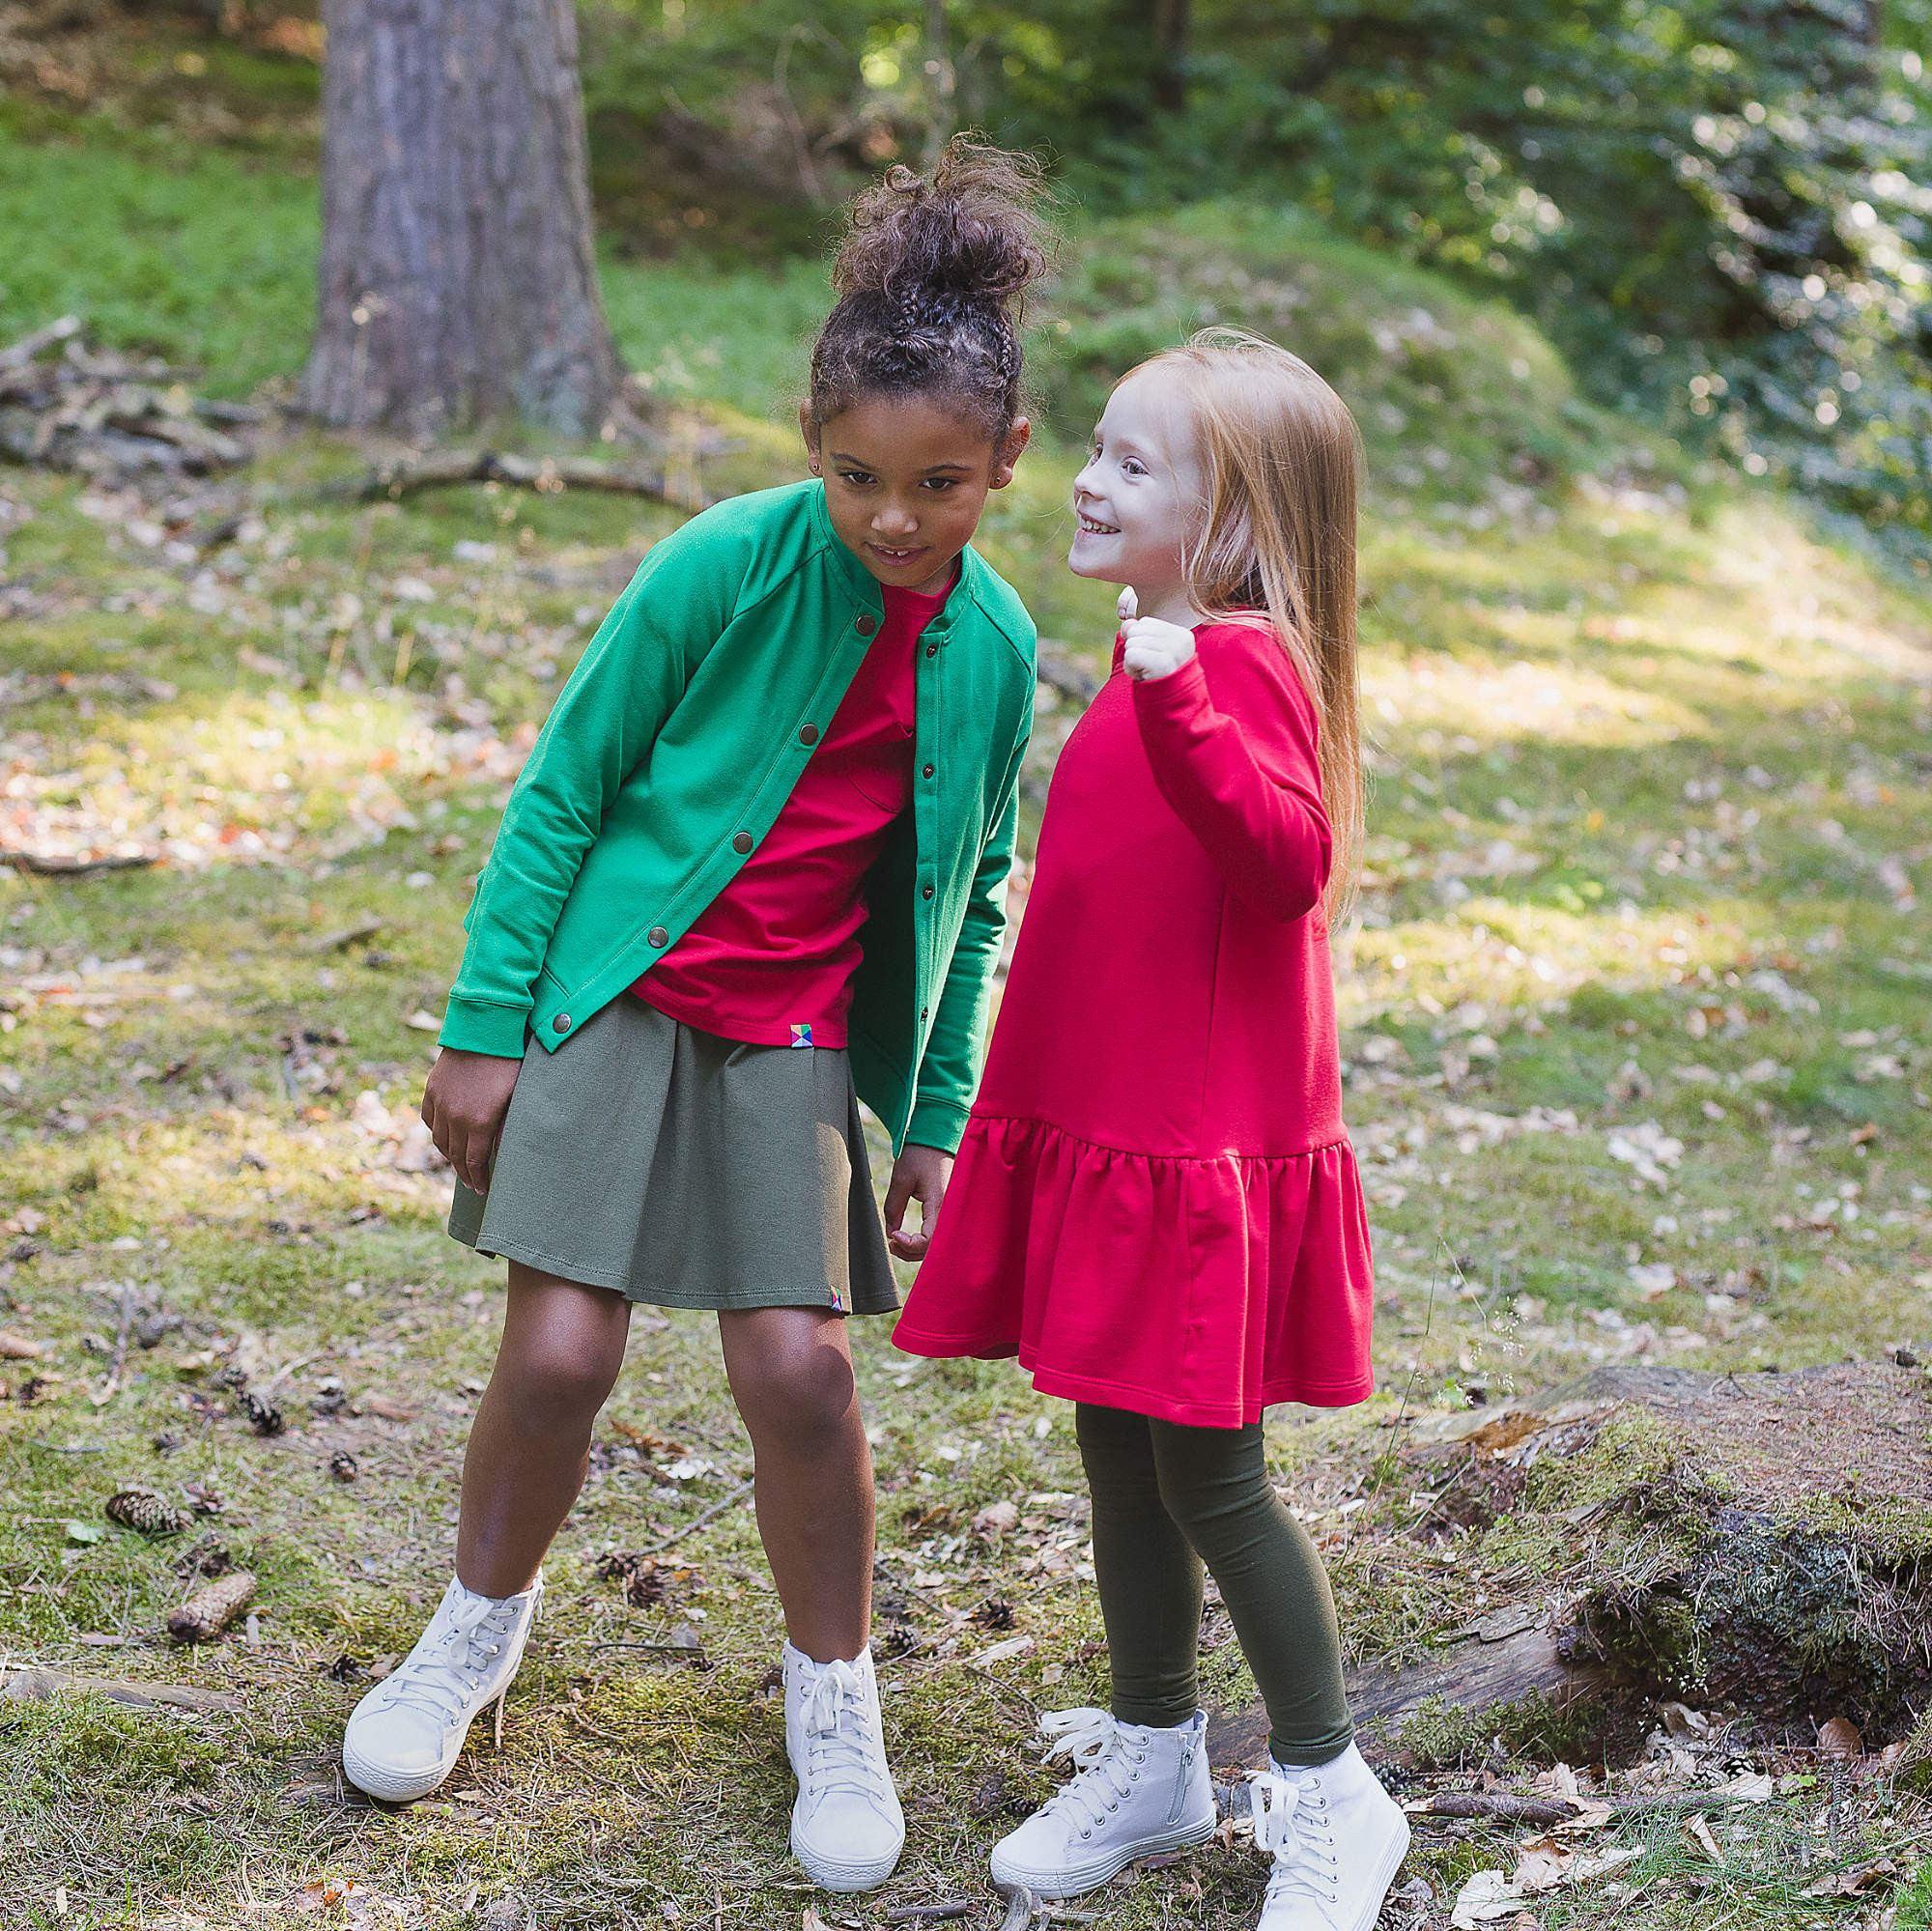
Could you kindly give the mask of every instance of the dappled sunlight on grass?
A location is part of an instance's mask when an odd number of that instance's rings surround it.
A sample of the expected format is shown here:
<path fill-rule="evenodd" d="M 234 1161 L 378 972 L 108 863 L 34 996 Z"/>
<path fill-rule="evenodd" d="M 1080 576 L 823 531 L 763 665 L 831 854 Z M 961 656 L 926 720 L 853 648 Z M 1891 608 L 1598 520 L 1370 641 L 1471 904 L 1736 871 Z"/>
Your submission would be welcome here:
<path fill-rule="evenodd" d="M 1399 757 L 1413 733 L 1423 750 L 1440 749 L 1441 734 L 1449 731 L 1477 745 L 1518 739 L 1609 748 L 1636 748 L 1681 737 L 1710 735 L 1711 724 L 1700 713 L 1658 691 L 1619 684 L 1574 661 L 1502 662 L 1466 653 L 1454 658 L 1413 657 L 1399 661 L 1378 652 L 1366 660 L 1363 672 L 1364 717 L 1368 731 Z"/>
<path fill-rule="evenodd" d="M 1771 909 L 1747 902 L 1702 907 L 1691 917 L 1678 911 L 1610 907 L 1586 915 L 1485 895 L 1437 917 L 1403 920 L 1354 934 L 1343 984 L 1348 1009 L 1354 1019 L 1413 1005 L 1451 1007 L 1469 1000 L 1529 1009 L 1562 1001 L 1585 984 L 1624 992 L 1656 989 L 1681 982 L 1702 965 L 1721 972 L 1779 944 L 1780 928 Z"/>
<path fill-rule="evenodd" d="M 170 701 L 99 717 L 80 743 L 58 748 L 21 736 L 7 741 L 11 768 L 0 781 L 0 806 L 16 842 L 44 852 L 80 851 L 146 853 L 186 869 L 225 861 L 338 857 L 420 823 L 417 813 L 449 782 L 508 783 L 522 755 L 485 725 L 438 729 L 418 702 L 403 693 L 333 692 L 300 698 L 279 693 L 233 693 L 211 702 Z"/>

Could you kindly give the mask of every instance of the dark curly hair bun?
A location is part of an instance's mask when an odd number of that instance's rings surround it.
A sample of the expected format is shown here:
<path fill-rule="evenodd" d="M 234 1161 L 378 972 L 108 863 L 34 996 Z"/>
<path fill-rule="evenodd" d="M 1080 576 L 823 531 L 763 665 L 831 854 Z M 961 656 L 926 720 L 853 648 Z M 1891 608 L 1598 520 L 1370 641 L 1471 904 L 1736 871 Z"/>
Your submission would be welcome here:
<path fill-rule="evenodd" d="M 997 440 L 1019 412 L 1022 359 L 1018 329 L 1026 291 L 1050 267 L 1050 243 L 1038 211 L 1043 197 L 1037 161 L 960 134 L 948 143 L 927 179 L 901 164 L 854 199 L 831 274 L 838 299 L 818 337 L 812 354 L 810 407 L 821 422 L 868 394 L 946 393 L 964 405 Z"/>

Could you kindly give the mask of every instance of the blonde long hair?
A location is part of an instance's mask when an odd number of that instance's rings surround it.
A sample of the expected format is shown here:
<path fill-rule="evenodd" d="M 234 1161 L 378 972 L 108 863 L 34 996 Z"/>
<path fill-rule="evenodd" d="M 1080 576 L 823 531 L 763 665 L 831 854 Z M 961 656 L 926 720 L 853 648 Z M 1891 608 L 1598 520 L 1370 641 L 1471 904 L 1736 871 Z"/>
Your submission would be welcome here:
<path fill-rule="evenodd" d="M 1362 452 L 1359 432 L 1346 405 L 1314 369 L 1288 350 L 1245 330 L 1213 327 L 1145 361 L 1128 374 L 1160 371 L 1189 421 L 1206 482 L 1206 513 L 1188 537 L 1181 563 L 1191 603 L 1207 617 L 1262 619 L 1274 631 L 1318 711 L 1320 774 L 1334 839 L 1324 902 L 1331 923 L 1340 923 L 1352 904 L 1361 862 L 1365 802 L 1359 729 L 1356 599 L 1356 524 Z"/>

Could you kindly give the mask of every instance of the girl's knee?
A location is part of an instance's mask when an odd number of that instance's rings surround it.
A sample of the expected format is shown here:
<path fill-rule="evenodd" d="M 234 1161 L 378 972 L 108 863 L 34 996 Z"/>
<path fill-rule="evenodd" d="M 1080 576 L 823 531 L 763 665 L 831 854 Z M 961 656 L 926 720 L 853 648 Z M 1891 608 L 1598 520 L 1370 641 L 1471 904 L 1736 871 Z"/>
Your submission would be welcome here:
<path fill-rule="evenodd" d="M 590 1422 L 608 1398 L 615 1381 L 615 1367 L 586 1349 L 537 1342 L 499 1358 L 493 1384 L 505 1384 L 520 1418 L 544 1426 L 556 1427 Z"/>
<path fill-rule="evenodd" d="M 730 1362 L 729 1378 L 735 1401 L 755 1443 L 767 1441 L 807 1449 L 838 1436 L 849 1426 L 857 1406 L 856 1382 L 849 1358 L 838 1347 L 808 1345 L 782 1345 L 747 1350 Z"/>
<path fill-rule="evenodd" d="M 1155 1463 L 1161 1500 L 1170 1516 L 1198 1547 L 1203 1540 L 1212 1541 L 1217 1526 L 1271 1510 L 1275 1499 L 1258 1439 L 1250 1439 L 1248 1431 L 1189 1429 L 1171 1424 L 1157 1424 L 1154 1429 Z"/>

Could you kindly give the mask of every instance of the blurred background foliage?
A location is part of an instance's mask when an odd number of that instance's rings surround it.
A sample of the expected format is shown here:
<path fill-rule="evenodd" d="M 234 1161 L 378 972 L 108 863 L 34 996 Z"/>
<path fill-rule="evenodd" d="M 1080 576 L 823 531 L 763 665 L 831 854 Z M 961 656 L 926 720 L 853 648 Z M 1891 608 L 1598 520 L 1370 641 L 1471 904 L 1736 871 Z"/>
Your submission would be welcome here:
<path fill-rule="evenodd" d="M 920 162 L 952 128 L 970 126 L 1049 156 L 1071 218 L 1065 283 L 1049 304 L 1055 332 L 1035 356 L 1045 403 L 1078 432 L 1096 374 L 1197 320 L 1163 298 L 1159 256 L 1214 237 L 1230 285 L 1219 316 L 1300 335 L 1323 318 L 1347 323 L 1347 299 L 1284 317 L 1269 302 L 1308 277 L 1347 287 L 1350 260 L 1428 269 L 1403 362 L 1423 381 L 1444 274 L 1486 315 L 1503 303 L 1527 321 L 1520 380 L 1548 389 L 1546 343 L 1555 345 L 1580 396 L 1661 427 L 1688 448 L 1797 489 L 1829 519 L 1927 576 L 1932 568 L 1932 0 L 579 0 L 600 241 L 617 259 L 701 255 L 796 307 L 846 193 L 892 159 Z M 46 208 L 53 189 L 32 149 L 76 104 L 77 171 L 119 166 L 98 151 L 102 112 L 174 139 L 196 112 L 222 153 L 312 171 L 321 34 L 309 0 L 32 0 L 0 13 L 0 200 Z M 100 208 L 76 189 L 73 227 L 9 249 L 0 297 L 31 321 L 64 279 L 53 261 L 91 233 Z M 311 248 L 281 204 L 309 191 L 281 168 L 234 204 L 230 273 L 255 255 Z M 113 76 L 88 71 L 76 21 L 112 22 Z M 618 310 L 649 297 L 635 279 L 607 289 Z M 117 246 L 167 246 L 136 219 Z M 1347 345 L 1322 342 L 1334 377 L 1350 374 Z M 1130 269 L 1151 238 L 1146 281 Z"/>
<path fill-rule="evenodd" d="M 940 130 L 962 124 L 1049 153 L 1069 194 L 1094 212 L 1172 210 L 1199 201 L 1307 212 L 1344 241 L 1403 253 L 1521 307 L 1568 355 L 1581 388 L 1887 533 L 1922 566 L 1932 554 L 1932 0 L 600 0 L 583 14 L 597 185 L 609 204 L 631 209 L 640 244 L 701 234 L 734 248 L 799 248 L 822 239 L 822 214 L 860 175 L 896 157 L 917 162 Z"/>

